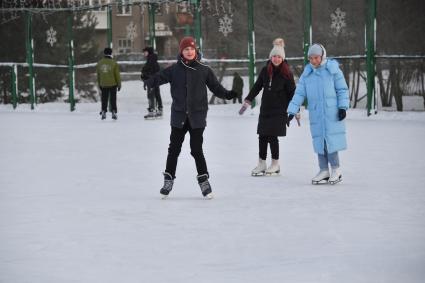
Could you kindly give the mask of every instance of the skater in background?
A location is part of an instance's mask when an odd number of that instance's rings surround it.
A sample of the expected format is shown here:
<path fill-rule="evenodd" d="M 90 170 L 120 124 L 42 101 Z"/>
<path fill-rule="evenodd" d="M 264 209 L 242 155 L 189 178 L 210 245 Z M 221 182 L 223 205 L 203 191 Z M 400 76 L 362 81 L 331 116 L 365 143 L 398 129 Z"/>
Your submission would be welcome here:
<path fill-rule="evenodd" d="M 148 114 L 143 117 L 146 119 L 150 119 L 158 117 L 162 117 L 163 106 L 159 86 L 156 86 L 151 88 L 147 87 L 148 105 L 149 103 L 148 110 Z M 141 71 L 141 79 L 146 80 L 160 71 L 160 67 L 158 63 L 158 58 L 154 51 L 152 47 L 147 47 L 143 49 L 143 53 L 146 59 L 146 62 Z M 146 86 L 144 83 L 144 88 L 146 91 Z"/>
<path fill-rule="evenodd" d="M 262 89 L 263 91 L 257 129 L 257 133 L 259 136 L 259 160 L 257 165 L 251 172 L 252 176 L 258 176 L 276 174 L 280 172 L 279 157 L 279 145 L 278 136 L 286 136 L 286 121 L 287 115 L 286 110 L 290 101 L 294 95 L 295 85 L 294 79 L 288 63 L 285 59 L 284 42 L 282 38 L 274 41 L 274 46 L 270 53 L 268 62 L 262 69 L 253 87 L 244 101 L 244 103 L 239 113 L 242 114 L 250 106 L 252 102 Z M 268 144 L 270 147 L 272 159 L 271 165 L 267 168 L 266 160 Z"/>
<path fill-rule="evenodd" d="M 242 99 L 243 89 L 244 83 L 242 78 L 238 72 L 234 72 L 233 77 L 232 90 L 237 93 L 237 97 L 233 99 L 233 104 L 235 104 L 237 100 L 239 102 L 237 103 L 242 103 Z"/>
<path fill-rule="evenodd" d="M 108 105 L 108 100 L 110 103 L 112 114 L 112 119 L 117 120 L 117 106 L 116 99 L 117 91 L 120 91 L 121 87 L 121 80 L 119 67 L 116 61 L 112 59 L 112 49 L 108 47 L 104 49 L 104 56 L 97 64 L 96 71 L 97 69 L 97 79 L 98 85 L 101 91 L 101 110 L 100 114 L 103 121 L 106 117 Z"/>
<path fill-rule="evenodd" d="M 342 176 L 339 162 L 338 151 L 346 149 L 345 123 L 346 111 L 349 107 L 348 88 L 343 74 L 336 60 L 326 59 L 326 50 L 321 44 L 314 44 L 308 49 L 309 64 L 307 64 L 300 78 L 293 98 L 288 107 L 288 127 L 291 120 L 298 111 L 303 102 L 307 97 L 311 132 L 313 140 L 314 151 L 318 154 L 318 158 L 320 171 L 312 180 L 312 184 L 318 184 L 324 181 L 329 181 L 330 184 L 334 184 L 342 180 Z M 329 163 L 332 171 L 333 172 L 329 173 Z"/>
<path fill-rule="evenodd" d="M 176 63 L 154 75 L 145 82 L 150 89 L 166 83 L 170 83 L 172 100 L 171 111 L 171 128 L 170 141 L 164 176 L 164 184 L 160 191 L 163 198 L 167 197 L 172 189 L 176 173 L 177 162 L 186 133 L 189 132 L 190 136 L 190 142 L 191 154 L 195 160 L 197 172 L 197 180 L 203 196 L 208 198 L 212 198 L 212 190 L 209 181 L 209 174 L 202 146 L 208 108 L 207 86 L 212 93 L 218 97 L 228 99 L 232 99 L 238 95 L 235 92 L 226 90 L 219 82 L 211 69 L 199 61 L 199 55 L 196 50 L 196 46 L 194 38 L 190 37 L 185 37 L 180 41 L 179 48 L 179 52 Z"/>

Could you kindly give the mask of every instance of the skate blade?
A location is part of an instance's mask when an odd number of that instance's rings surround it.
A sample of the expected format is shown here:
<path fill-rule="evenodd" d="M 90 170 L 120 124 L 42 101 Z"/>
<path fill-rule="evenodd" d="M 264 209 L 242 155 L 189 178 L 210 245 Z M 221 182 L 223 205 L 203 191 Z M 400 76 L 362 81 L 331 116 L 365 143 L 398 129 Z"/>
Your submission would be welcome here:
<path fill-rule="evenodd" d="M 342 176 L 341 176 L 335 181 L 329 181 L 329 184 L 334 185 L 342 181 Z"/>
<path fill-rule="evenodd" d="M 315 185 L 323 185 L 328 183 L 328 179 L 330 178 L 327 178 L 323 179 L 319 181 L 312 181 L 312 184 Z"/>
<path fill-rule="evenodd" d="M 211 193 L 207 194 L 205 197 L 204 195 L 204 199 L 208 200 L 212 200 L 214 197 L 213 193 Z"/>
<path fill-rule="evenodd" d="M 280 171 L 276 171 L 278 172 L 266 172 L 265 175 L 268 176 L 279 176 L 280 175 Z"/>
<path fill-rule="evenodd" d="M 164 200 L 168 198 L 168 195 L 165 195 L 161 194 L 161 199 Z"/>
<path fill-rule="evenodd" d="M 251 173 L 251 176 L 256 177 L 265 176 L 265 172 L 261 172 L 257 173 Z"/>

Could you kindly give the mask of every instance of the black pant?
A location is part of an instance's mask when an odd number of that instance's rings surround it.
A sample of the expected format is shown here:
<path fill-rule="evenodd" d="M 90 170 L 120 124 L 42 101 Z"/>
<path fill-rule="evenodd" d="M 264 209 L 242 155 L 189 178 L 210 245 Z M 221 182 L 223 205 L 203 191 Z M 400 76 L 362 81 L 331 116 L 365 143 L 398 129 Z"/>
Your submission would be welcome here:
<path fill-rule="evenodd" d="M 156 109 L 158 107 L 159 110 L 162 110 L 163 107 L 160 93 L 160 89 L 159 87 L 155 87 L 153 88 L 148 88 L 147 91 L 149 107 L 152 110 Z"/>
<path fill-rule="evenodd" d="M 272 158 L 278 160 L 279 158 L 279 144 L 278 137 L 276 136 L 264 136 L 260 135 L 259 138 L 259 156 L 262 160 L 266 160 L 267 156 L 267 145 L 270 144 L 270 147 Z"/>
<path fill-rule="evenodd" d="M 117 90 L 117 86 L 112 86 L 114 87 L 101 87 L 101 103 L 102 111 L 103 111 L 107 112 L 108 100 L 110 101 L 110 104 L 112 112 L 117 112 L 116 96 Z"/>
<path fill-rule="evenodd" d="M 235 98 L 233 98 L 233 104 L 237 103 L 235 102 L 238 101 L 238 103 L 242 103 L 242 95 L 239 95 Z"/>
<path fill-rule="evenodd" d="M 186 133 L 189 132 L 190 136 L 190 141 L 191 155 L 194 157 L 198 174 L 199 175 L 208 174 L 206 162 L 203 152 L 202 146 L 203 142 L 203 133 L 205 128 L 192 129 L 188 120 L 187 119 L 183 127 L 184 128 L 171 127 L 170 142 L 169 146 L 165 172 L 170 173 L 175 179 L 175 174 L 176 170 L 178 157 L 181 151 L 181 149 Z"/>

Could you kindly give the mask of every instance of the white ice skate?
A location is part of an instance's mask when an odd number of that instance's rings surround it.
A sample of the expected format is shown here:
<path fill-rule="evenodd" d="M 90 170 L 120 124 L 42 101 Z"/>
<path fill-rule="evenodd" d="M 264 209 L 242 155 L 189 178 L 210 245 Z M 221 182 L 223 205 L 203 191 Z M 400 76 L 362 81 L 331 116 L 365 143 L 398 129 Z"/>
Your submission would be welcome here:
<path fill-rule="evenodd" d="M 278 175 L 280 172 L 280 166 L 278 162 L 280 161 L 273 159 L 272 158 L 272 162 L 270 166 L 270 168 L 269 166 L 265 172 L 265 174 L 269 176 L 274 175 Z"/>
<path fill-rule="evenodd" d="M 329 177 L 329 182 L 332 186 L 333 185 L 342 181 L 342 174 L 339 168 L 334 168 L 336 169 L 332 169 L 330 179 Z"/>
<path fill-rule="evenodd" d="M 251 175 L 254 176 L 264 176 L 265 174 L 266 168 L 267 170 L 266 160 L 259 159 L 258 165 L 252 170 Z"/>
<path fill-rule="evenodd" d="M 320 184 L 324 184 L 327 183 L 330 177 L 329 170 L 325 169 L 325 170 L 318 171 L 320 172 L 312 179 L 312 184 L 316 185 Z"/>

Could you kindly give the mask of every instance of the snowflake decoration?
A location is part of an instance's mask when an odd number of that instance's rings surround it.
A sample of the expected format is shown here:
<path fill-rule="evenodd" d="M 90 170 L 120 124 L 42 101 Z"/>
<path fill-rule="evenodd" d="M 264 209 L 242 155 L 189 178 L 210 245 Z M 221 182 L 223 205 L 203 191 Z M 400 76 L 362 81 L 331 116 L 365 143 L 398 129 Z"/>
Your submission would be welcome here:
<path fill-rule="evenodd" d="M 127 38 L 131 40 L 132 42 L 137 36 L 136 25 L 135 25 L 132 20 L 126 28 L 127 32 Z"/>
<path fill-rule="evenodd" d="M 220 33 L 221 31 L 226 38 L 229 33 L 233 32 L 232 25 L 232 18 L 231 18 L 226 14 L 221 18 L 219 20 L 219 31 Z"/>
<path fill-rule="evenodd" d="M 47 40 L 45 41 L 51 45 L 51 47 L 53 47 L 54 43 L 58 42 L 57 41 L 56 34 L 58 33 L 53 29 L 52 25 L 49 30 L 46 31 L 47 35 Z"/>
<path fill-rule="evenodd" d="M 345 18 L 346 12 L 344 12 L 338 7 L 335 11 L 335 12 L 331 14 L 332 23 L 331 24 L 331 30 L 332 28 L 334 32 L 334 35 L 338 35 L 346 25 Z"/>

